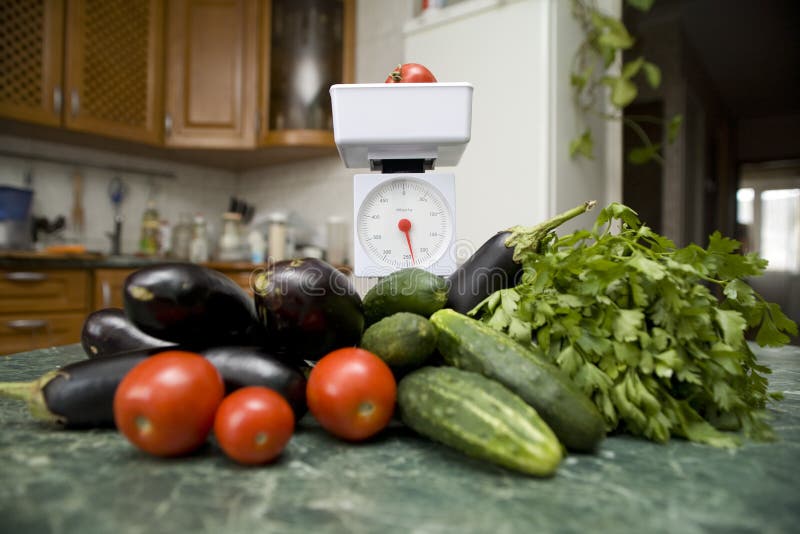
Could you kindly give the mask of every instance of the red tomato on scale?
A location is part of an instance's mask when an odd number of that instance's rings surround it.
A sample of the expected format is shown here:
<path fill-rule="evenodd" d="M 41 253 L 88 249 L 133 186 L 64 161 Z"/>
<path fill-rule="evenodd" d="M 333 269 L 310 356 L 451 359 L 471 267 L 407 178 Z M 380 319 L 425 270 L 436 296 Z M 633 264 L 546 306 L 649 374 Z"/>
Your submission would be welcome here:
<path fill-rule="evenodd" d="M 396 399 L 396 382 L 390 369 L 379 357 L 365 350 L 356 348 L 343 348 L 330 353 L 317 362 L 309 375 L 306 392 L 309 410 L 324 428 L 338 437 L 353 441 L 363 440 L 382 430 L 389 422 L 393 413 Z"/>
<path fill-rule="evenodd" d="M 386 79 L 384 83 L 433 83 L 438 81 L 429 69 L 420 64 L 414 63 L 406 63 L 408 64 L 399 65 L 392 71 Z"/>
<path fill-rule="evenodd" d="M 181 351 L 166 351 L 153 356 L 136 365 L 123 379 L 116 390 L 113 406 L 116 426 L 125 437 L 140 449 L 157 456 L 178 456 L 195 450 L 205 442 L 213 424 L 215 413 L 224 395 L 224 386 L 222 378 L 214 366 L 199 354 Z"/>

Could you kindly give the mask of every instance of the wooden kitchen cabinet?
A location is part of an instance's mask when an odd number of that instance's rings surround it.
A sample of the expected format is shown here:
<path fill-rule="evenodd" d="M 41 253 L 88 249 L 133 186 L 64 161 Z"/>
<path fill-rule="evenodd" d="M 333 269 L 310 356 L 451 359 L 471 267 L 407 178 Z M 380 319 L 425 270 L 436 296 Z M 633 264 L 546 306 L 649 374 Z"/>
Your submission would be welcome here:
<path fill-rule="evenodd" d="M 146 143 L 161 143 L 163 105 L 163 1 L 157 0 L 2 0 L 0 7 L 0 116 L 30 122 L 63 127 L 73 130 Z"/>
<path fill-rule="evenodd" d="M 166 68 L 165 141 L 168 146 L 203 148 L 251 148 L 255 146 L 257 75 L 257 42 L 259 2 L 255 0 L 174 0 L 169 3 L 167 34 Z"/>
<path fill-rule="evenodd" d="M 352 83 L 354 78 L 355 9 L 354 0 L 269 0 L 264 3 L 261 42 L 262 67 L 259 100 L 260 124 L 264 125 L 260 130 L 259 144 L 266 146 L 334 146 L 331 105 L 329 87 L 337 83 Z"/>
<path fill-rule="evenodd" d="M 124 282 L 128 275 L 135 271 L 135 269 L 94 269 L 92 309 L 95 310 L 112 307 L 117 308 L 123 308 L 123 292 Z"/>
<path fill-rule="evenodd" d="M 161 0 L 68 0 L 66 19 L 66 44 L 64 125 L 71 129 L 150 143 L 160 143 L 162 130 L 163 60 L 163 35 L 164 5 Z"/>
<path fill-rule="evenodd" d="M 28 0 L 3 0 L 0 5 L 0 116 L 47 125 L 57 125 L 61 123 L 64 8 L 64 0 L 44 0 L 35 2 Z"/>
<path fill-rule="evenodd" d="M 0 354 L 7 354 L 44 347 L 73 343 L 79 342 L 82 325 L 88 310 L 90 272 L 80 269 L 52 270 L 26 270 L 0 270 Z"/>

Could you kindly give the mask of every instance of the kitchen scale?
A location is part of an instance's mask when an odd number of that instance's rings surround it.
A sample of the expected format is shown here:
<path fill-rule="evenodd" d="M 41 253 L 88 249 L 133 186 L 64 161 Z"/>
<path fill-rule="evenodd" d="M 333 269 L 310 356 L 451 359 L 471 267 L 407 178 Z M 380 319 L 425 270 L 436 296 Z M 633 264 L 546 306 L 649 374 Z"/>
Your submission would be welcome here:
<path fill-rule="evenodd" d="M 449 275 L 456 269 L 456 260 L 453 249 L 455 238 L 455 177 L 453 173 L 432 172 L 436 166 L 456 166 L 471 136 L 472 85 L 465 83 L 382 84 L 338 84 L 331 87 L 334 135 L 339 155 L 347 168 L 368 168 L 376 172 L 354 175 L 354 274 L 359 277 L 381 277 L 406 267 L 418 267 L 440 275 Z"/>

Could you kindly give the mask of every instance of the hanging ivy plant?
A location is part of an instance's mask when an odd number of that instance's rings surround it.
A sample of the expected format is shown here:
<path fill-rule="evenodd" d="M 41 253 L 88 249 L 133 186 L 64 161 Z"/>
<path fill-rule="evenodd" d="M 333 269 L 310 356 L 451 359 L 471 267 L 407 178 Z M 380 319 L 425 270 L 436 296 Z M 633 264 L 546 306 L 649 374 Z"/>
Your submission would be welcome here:
<path fill-rule="evenodd" d="M 642 164 L 652 161 L 663 163 L 662 143 L 653 143 L 641 123 L 654 123 L 666 126 L 666 138 L 668 143 L 674 142 L 680 130 L 682 115 L 675 115 L 668 120 L 653 116 L 632 116 L 623 114 L 623 109 L 634 101 L 639 91 L 638 83 L 646 83 L 654 89 L 661 85 L 661 71 L 659 67 L 642 56 L 623 64 L 618 73 L 614 66 L 615 60 L 625 51 L 632 48 L 635 41 L 621 20 L 600 11 L 593 0 L 572 0 L 573 15 L 582 26 L 585 36 L 574 57 L 571 72 L 571 83 L 574 103 L 581 117 L 598 116 L 607 120 L 618 120 L 633 130 L 641 141 L 641 145 L 631 149 L 627 155 L 628 162 Z M 569 150 L 572 157 L 593 158 L 594 143 L 591 129 L 585 126 L 582 131 L 570 144 Z M 625 0 L 627 4 L 644 12 L 652 7 L 654 0 Z M 606 93 L 614 111 L 608 112 L 604 101 Z"/>

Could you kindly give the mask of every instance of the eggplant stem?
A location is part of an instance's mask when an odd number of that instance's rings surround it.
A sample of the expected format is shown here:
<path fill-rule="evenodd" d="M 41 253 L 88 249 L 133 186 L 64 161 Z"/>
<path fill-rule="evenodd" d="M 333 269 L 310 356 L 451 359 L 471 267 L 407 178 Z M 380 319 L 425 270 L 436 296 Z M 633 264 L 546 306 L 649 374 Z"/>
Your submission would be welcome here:
<path fill-rule="evenodd" d="M 550 219 L 535 226 L 530 227 L 516 226 L 508 230 L 511 234 L 505 243 L 506 247 L 515 247 L 514 260 L 519 262 L 521 253 L 526 250 L 538 250 L 543 239 L 552 231 L 567 221 L 576 217 L 592 209 L 596 204 L 596 200 L 589 200 L 580 205 L 559 214 Z"/>
<path fill-rule="evenodd" d="M 16 399 L 16 400 L 29 401 L 34 394 L 34 389 L 38 381 L 26 382 L 4 382 L 0 383 L 0 397 L 4 397 Z"/>

